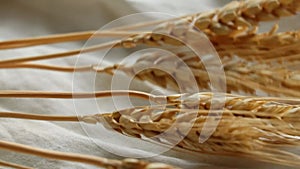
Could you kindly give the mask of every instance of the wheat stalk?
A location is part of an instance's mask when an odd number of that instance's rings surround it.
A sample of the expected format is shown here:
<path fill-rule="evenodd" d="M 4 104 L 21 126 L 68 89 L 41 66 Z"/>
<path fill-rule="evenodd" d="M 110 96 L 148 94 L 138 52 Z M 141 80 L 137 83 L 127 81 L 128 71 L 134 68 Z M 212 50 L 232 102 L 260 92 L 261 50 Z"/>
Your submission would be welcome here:
<path fill-rule="evenodd" d="M 65 121 L 81 121 L 94 124 L 99 122 L 109 129 L 111 128 L 123 134 L 139 138 L 146 137 L 155 142 L 165 145 L 174 145 L 178 148 L 200 153 L 205 153 L 218 155 L 237 156 L 252 158 L 256 160 L 290 166 L 295 166 L 299 165 L 300 156 L 289 152 L 280 148 L 298 146 L 300 145 L 299 135 L 300 128 L 299 123 L 300 112 L 299 100 L 275 98 L 251 97 L 232 95 L 226 94 L 226 98 L 223 110 L 210 110 L 214 95 L 210 93 L 197 93 L 195 94 L 182 94 L 166 96 L 167 105 L 161 105 L 149 107 L 145 106 L 127 109 L 111 113 L 81 116 L 53 116 L 29 114 L 9 112 L 0 112 L 1 118 L 18 118 L 36 120 Z M 200 134 L 203 129 L 208 130 L 214 126 L 211 124 L 204 129 L 204 123 L 213 113 L 215 118 L 220 118 L 220 121 L 216 129 L 206 142 L 199 143 Z M 176 142 L 179 137 L 181 141 Z"/>
<path fill-rule="evenodd" d="M 10 142 L 6 141 L 0 140 L 0 149 L 8 150 L 10 151 L 33 155 L 51 159 L 63 160 L 67 161 L 78 162 L 92 165 L 108 169 L 164 169 L 180 169 L 177 167 L 175 167 L 161 163 L 152 163 L 136 159 L 128 159 L 120 160 L 110 159 L 94 156 L 80 154 L 72 153 L 66 153 L 55 151 L 42 149 L 24 145 Z M 21 169 L 27 169 L 30 167 L 21 166 L 12 164 L 10 163 L 4 162 L 1 164 L 11 167 L 13 167 Z"/>
<path fill-rule="evenodd" d="M 20 169 L 33 169 L 33 168 L 21 165 L 17 164 L 4 161 L 0 160 L 0 166 L 13 168 Z"/>

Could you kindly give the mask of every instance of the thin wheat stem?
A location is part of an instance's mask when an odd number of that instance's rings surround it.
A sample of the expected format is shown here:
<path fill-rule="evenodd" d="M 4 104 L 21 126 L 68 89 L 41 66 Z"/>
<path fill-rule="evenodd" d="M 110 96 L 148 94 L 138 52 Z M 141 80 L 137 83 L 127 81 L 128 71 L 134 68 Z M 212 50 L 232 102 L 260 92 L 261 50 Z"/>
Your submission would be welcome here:
<path fill-rule="evenodd" d="M 194 16 L 190 14 L 186 15 L 169 19 L 153 21 L 140 23 L 129 25 L 122 26 L 105 30 L 96 31 L 96 30 L 80 32 L 69 33 L 63 34 L 44 36 L 33 38 L 27 38 L 21 39 L 11 40 L 0 42 L 0 49 L 8 49 L 26 47 L 46 44 L 55 43 L 74 41 L 83 40 L 89 39 L 91 36 L 96 37 L 119 37 L 130 36 L 135 34 L 139 34 L 139 32 L 126 32 L 129 30 L 133 30 L 138 28 L 142 28 L 151 26 L 170 21 L 172 21 L 184 18 Z"/>
<path fill-rule="evenodd" d="M 170 21 L 172 21 L 184 18 L 194 16 L 190 14 L 186 15 L 169 19 L 161 20 L 146 22 L 135 24 L 122 26 L 105 30 L 96 31 L 96 30 L 80 32 L 67 33 L 63 34 L 58 34 L 54 35 L 44 36 L 33 38 L 28 38 L 12 40 L 4 41 L 0 42 L 0 49 L 8 49 L 25 47 L 55 43 L 83 40 L 89 39 L 91 36 L 96 37 L 119 37 L 130 36 L 135 34 L 139 34 L 140 32 L 128 32 L 128 30 L 133 30 L 138 28 L 142 28 L 151 26 Z"/>
<path fill-rule="evenodd" d="M 178 167 L 174 167 L 166 164 L 160 163 L 151 163 L 135 159 L 131 159 L 117 160 L 104 158 L 95 156 L 79 154 L 75 153 L 69 153 L 50 150 L 42 149 L 16 143 L 13 143 L 8 141 L 0 140 L 0 149 L 7 150 L 20 153 L 33 155 L 50 159 L 62 160 L 66 161 L 83 163 L 105 168 L 108 169 L 117 169 L 121 168 L 132 169 L 150 169 L 148 168 L 155 169 L 179 169 Z"/>
<path fill-rule="evenodd" d="M 32 147 L 20 144 L 10 142 L 2 140 L 0 140 L 0 149 L 8 150 L 10 151 L 33 155 L 47 158 L 52 159 L 63 160 L 77 162 L 89 164 L 101 167 L 105 167 L 112 166 L 110 167 L 120 166 L 122 162 L 115 160 L 111 160 L 104 158 L 93 156 L 79 154 L 71 153 L 66 153 L 55 151 L 48 150 L 37 148 Z"/>
<path fill-rule="evenodd" d="M 33 169 L 33 168 L 22 165 L 17 164 L 4 161 L 0 160 L 0 166 L 8 167 L 12 168 L 21 169 Z"/>
<path fill-rule="evenodd" d="M 22 98 L 47 98 L 68 99 L 74 99 L 95 98 L 107 97 L 118 96 L 126 96 L 139 98 L 147 100 L 151 100 L 160 103 L 160 102 L 165 100 L 167 98 L 164 96 L 157 96 L 147 93 L 138 91 L 124 90 L 123 90 L 101 91 L 88 93 L 88 92 L 77 93 L 75 92 L 59 92 L 39 91 L 20 91 L 9 90 L 5 91 L 0 91 L 0 98 L 13 98 L 17 97 Z"/>
<path fill-rule="evenodd" d="M 113 75 L 113 71 L 114 71 L 118 68 L 116 67 L 121 67 L 121 65 L 107 66 L 109 67 L 101 68 L 95 68 L 97 67 L 93 65 L 85 66 L 59 66 L 47 64 L 42 64 L 28 63 L 24 62 L 26 63 L 12 64 L 8 64 L 0 65 L 0 69 L 21 69 L 25 68 L 30 69 L 37 69 L 53 71 L 62 72 L 71 72 L 69 73 L 80 72 L 93 71 L 99 73 L 106 73 L 112 75 Z M 126 69 L 126 67 L 125 67 L 121 69 Z"/>
<path fill-rule="evenodd" d="M 11 69 L 24 68 L 37 69 L 48 70 L 62 72 L 75 72 L 90 71 L 94 71 L 94 67 L 93 65 L 87 66 L 76 66 L 78 67 L 70 66 L 60 66 L 44 64 L 26 63 L 25 61 L 25 63 L 15 64 L 8 64 L 0 65 L 0 69 Z"/>
<path fill-rule="evenodd" d="M 77 55 L 82 53 L 86 53 L 104 49 L 111 47 L 117 47 L 120 45 L 120 41 L 116 41 L 105 43 L 103 43 L 99 45 L 94 45 L 83 49 L 73 50 L 65 52 L 58 53 L 45 55 L 35 56 L 26 57 L 13 59 L 9 59 L 0 61 L 0 65 L 14 64 L 31 61 L 43 60 L 50 59 L 66 57 Z"/>
<path fill-rule="evenodd" d="M 144 32 L 134 32 L 114 31 L 98 31 L 100 32 L 94 31 L 87 31 L 85 32 L 79 32 L 62 34 L 52 35 L 39 37 L 33 38 L 29 38 L 13 40 L 5 41 L 0 42 L 0 49 L 8 49 L 26 47 L 40 45 L 55 43 L 59 43 L 73 41 L 86 40 L 90 38 L 91 37 L 95 37 L 99 38 L 104 37 L 123 37 L 130 36 L 141 33 L 146 33 Z"/>
<path fill-rule="evenodd" d="M 22 119 L 35 120 L 52 121 L 79 121 L 77 116 L 61 116 L 47 115 L 31 114 L 27 113 L 11 112 L 0 112 L 0 117 L 3 118 L 13 118 Z"/>

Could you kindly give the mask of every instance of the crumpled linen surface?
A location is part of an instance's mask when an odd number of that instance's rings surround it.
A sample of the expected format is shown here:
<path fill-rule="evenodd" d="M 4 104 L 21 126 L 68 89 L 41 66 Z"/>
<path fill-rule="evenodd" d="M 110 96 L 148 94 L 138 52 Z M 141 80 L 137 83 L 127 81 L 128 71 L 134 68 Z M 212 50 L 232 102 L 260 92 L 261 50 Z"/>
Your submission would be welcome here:
<path fill-rule="evenodd" d="M 61 33 L 91 30 L 97 30 L 102 26 L 122 16 L 139 12 L 161 12 L 179 16 L 195 12 L 205 11 L 223 5 L 229 1 L 212 1 L 206 0 L 201 2 L 196 0 L 188 1 L 130 0 L 125 1 L 117 0 L 110 1 L 102 0 L 87 0 L 83 1 L 75 0 L 33 0 L 29 1 L 13 0 L 0 2 L 0 41 L 26 37 L 33 37 L 57 33 Z M 109 158 L 120 158 L 120 156 L 109 152 L 118 152 L 122 154 L 141 155 L 150 153 L 138 149 L 139 146 L 147 146 L 147 143 L 139 142 L 131 144 L 136 148 L 127 148 L 122 145 L 122 138 L 124 141 L 131 141 L 122 136 L 115 134 L 109 135 L 109 132 L 104 132 L 104 129 L 99 130 L 99 136 L 92 140 L 84 129 L 84 124 L 61 122 L 49 122 L 14 119 L 0 119 L 0 139 L 52 150 L 80 153 L 101 156 Z M 72 91 L 73 81 L 73 73 L 62 73 L 42 70 L 22 69 L 12 70 L 0 69 L 0 90 L 31 90 L 54 91 Z M 73 105 L 80 101 L 54 99 L 40 99 L 0 98 L 0 111 L 7 111 L 26 112 L 28 113 L 60 115 L 76 115 L 76 106 Z M 97 168 L 89 165 L 52 160 L 0 150 L 0 159 L 37 168 Z M 49 45 L 27 48 L 0 51 L 0 60 L 21 56 L 31 56 L 59 52 L 82 47 L 83 43 L 75 42 L 56 45 Z M 159 161 L 181 166 L 184 168 L 198 168 L 202 165 L 195 162 L 188 162 L 174 157 L 179 156 L 183 155 L 178 152 L 170 153 L 173 157 L 162 155 L 150 158 L 147 160 Z M 87 114 L 96 113 L 98 109 L 92 106 L 93 99 L 88 99 L 80 102 L 80 110 L 85 111 Z M 97 79 L 97 89 L 104 90 L 109 88 L 111 77 L 107 75 L 100 75 Z M 53 63 L 61 65 L 74 65 L 76 62 L 76 57 L 72 57 L 49 61 L 43 61 L 43 63 Z M 87 73 L 80 76 L 80 84 L 76 90 L 80 91 L 84 91 L 90 85 L 84 81 L 88 81 L 94 76 Z M 133 82 L 132 90 L 142 90 L 151 92 L 152 88 L 140 82 Z M 294 28 L 299 28 L 300 22 L 291 22 L 297 20 L 296 17 L 289 19 L 293 21 L 284 21 L 282 25 L 283 30 L 292 27 L 289 23 L 293 23 Z M 112 105 L 110 99 L 102 99 L 99 102 L 104 111 L 109 111 Z M 95 55 L 91 54 L 87 54 L 85 63 L 92 63 L 97 60 Z M 111 61 L 104 60 L 106 64 L 112 64 Z M 121 82 L 119 88 L 123 88 Z M 95 136 L 98 130 L 95 130 Z"/>

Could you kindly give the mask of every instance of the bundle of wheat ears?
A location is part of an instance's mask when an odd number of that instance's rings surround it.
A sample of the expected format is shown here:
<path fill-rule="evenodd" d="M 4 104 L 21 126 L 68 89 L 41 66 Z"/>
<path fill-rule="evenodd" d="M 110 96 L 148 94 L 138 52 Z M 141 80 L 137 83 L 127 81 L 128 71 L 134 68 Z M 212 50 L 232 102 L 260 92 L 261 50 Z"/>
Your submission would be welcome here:
<path fill-rule="evenodd" d="M 94 114 L 82 116 L 57 116 L 33 114 L 29 112 L 0 112 L 0 118 L 17 118 L 27 120 L 78 122 L 93 124 L 99 123 L 108 128 L 127 136 L 146 140 L 152 143 L 167 146 L 175 145 L 171 149 L 196 154 L 215 155 L 244 158 L 282 166 L 300 167 L 300 154 L 292 150 L 300 147 L 300 78 L 300 30 L 291 30 L 287 32 L 277 32 L 278 25 L 274 25 L 270 31 L 261 33 L 257 31 L 263 22 L 277 20 L 282 17 L 296 15 L 300 8 L 300 0 L 248 0 L 244 1 L 234 1 L 221 8 L 206 12 L 193 14 L 174 19 L 125 26 L 108 30 L 80 32 L 6 41 L 0 42 L 0 49 L 11 49 L 66 42 L 87 40 L 92 36 L 97 38 L 110 37 L 120 39 L 80 49 L 46 55 L 24 57 L 0 60 L 0 69 L 30 69 L 65 72 L 83 72 L 88 71 L 113 75 L 118 71 L 177 93 L 173 95 L 160 96 L 138 91 L 126 90 L 100 91 L 85 93 L 8 90 L 0 92 L 0 98 L 41 98 L 72 99 L 97 98 L 128 95 L 132 97 L 155 102 L 155 106 L 144 105 L 104 114 Z M 1 140 L 0 149 L 39 156 L 46 158 L 84 163 L 111 169 L 157 169 L 180 168 L 157 162 L 149 162 L 136 159 L 129 159 L 119 160 L 80 154 L 75 154 L 46 150 Z M 154 46 L 170 50 L 173 54 L 150 52 L 143 54 L 131 65 L 119 63 L 106 67 L 92 65 L 80 66 L 63 66 L 34 63 L 38 61 L 75 56 L 79 54 L 110 48 L 135 48 L 141 46 Z M 210 41 L 221 61 L 225 74 L 225 93 L 215 93 L 211 92 L 210 76 L 205 65 L 195 52 L 188 50 L 184 42 L 191 39 L 196 40 L 194 35 L 198 32 L 204 33 Z M 0 161 L 0 165 L 15 168 L 32 168 L 4 161 Z M 202 131 L 214 131 L 203 143 L 199 141 Z M 196 81 L 197 93 L 181 93 L 196 86 L 190 82 L 192 78 Z M 136 31 L 145 27 L 154 27 L 153 31 Z M 199 157 L 200 162 L 210 163 L 208 159 L 203 160 Z M 218 74 L 213 74 L 214 78 L 223 78 Z M 189 75 L 185 73 L 187 67 L 191 73 Z M 219 99 L 214 95 L 221 95 L 224 99 Z M 212 106 L 213 102 L 217 102 L 217 108 Z M 177 85 L 178 79 L 184 86 Z M 143 70 L 144 66 L 150 69 Z"/>

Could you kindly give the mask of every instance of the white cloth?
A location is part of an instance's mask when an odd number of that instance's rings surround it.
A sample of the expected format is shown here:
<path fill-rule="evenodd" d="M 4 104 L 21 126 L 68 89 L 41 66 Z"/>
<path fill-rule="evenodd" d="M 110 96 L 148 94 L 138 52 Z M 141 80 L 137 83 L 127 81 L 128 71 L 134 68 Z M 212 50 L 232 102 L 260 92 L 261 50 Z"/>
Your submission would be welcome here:
<path fill-rule="evenodd" d="M 207 10 L 224 5 L 228 1 L 199 1 L 195 0 L 187 1 L 131 0 L 124 1 L 118 0 L 106 1 L 108 0 L 87 0 L 83 1 L 77 0 L 33 0 L 29 1 L 12 0 L 0 2 L 0 41 L 26 37 L 32 37 L 49 34 L 91 30 L 97 30 L 102 26 L 113 20 L 126 15 L 138 12 L 160 12 L 178 16 Z M 36 121 L 13 119 L 0 119 L 0 139 L 11 141 L 19 143 L 54 150 L 81 153 L 106 157 L 109 158 L 117 158 L 118 156 L 106 151 L 110 147 L 117 151 L 130 154 L 149 154 L 146 151 L 138 150 L 138 146 L 142 146 L 147 143 L 132 142 L 136 149 L 126 150 L 119 139 L 120 144 L 114 145 L 114 138 L 121 139 L 124 137 L 102 133 L 103 129 L 99 130 L 99 137 L 93 141 L 89 137 L 83 130 L 81 125 L 77 123 Z M 9 70 L 0 69 L 0 90 L 36 90 L 59 91 L 72 91 L 73 78 L 73 74 L 69 73 L 62 73 L 40 70 L 41 71 L 27 69 Z M 55 115 L 76 115 L 76 111 L 74 103 L 78 103 L 79 110 L 85 110 L 87 114 L 96 113 L 97 109 L 91 104 L 92 100 L 77 101 L 56 99 L 38 99 L 0 98 L 0 110 Z M 61 161 L 51 160 L 15 153 L 9 153 L 5 151 L 0 151 L 0 159 L 9 161 L 38 168 L 95 168 L 95 167 L 78 163 L 72 163 Z M 27 48 L 0 51 L 0 60 L 4 59 L 22 56 L 31 56 L 59 52 L 82 47 L 82 43 L 75 43 L 49 45 Z M 157 156 L 150 159 L 181 166 L 184 168 L 198 168 L 194 161 L 190 163 L 173 157 L 181 155 L 172 152 L 172 157 L 164 156 Z M 106 75 L 101 75 L 96 79 L 97 89 L 104 90 L 109 88 L 111 76 Z M 76 90 L 83 91 L 90 87 L 88 82 L 94 76 L 87 73 L 81 77 L 81 83 L 77 86 Z M 76 57 L 70 57 L 47 62 L 62 65 L 72 65 L 76 62 Z M 109 111 L 112 105 L 109 99 L 102 99 L 99 103 L 103 111 Z M 137 90 L 151 91 L 151 88 L 147 87 L 141 82 L 134 82 L 132 89 Z M 95 55 L 89 54 L 84 62 L 88 63 L 92 63 L 97 60 Z M 112 64 L 109 60 L 105 60 L 107 64 Z M 102 135 L 108 137 L 100 139 Z M 108 142 L 109 138 L 112 142 Z M 104 150 L 100 145 L 104 146 Z"/>

